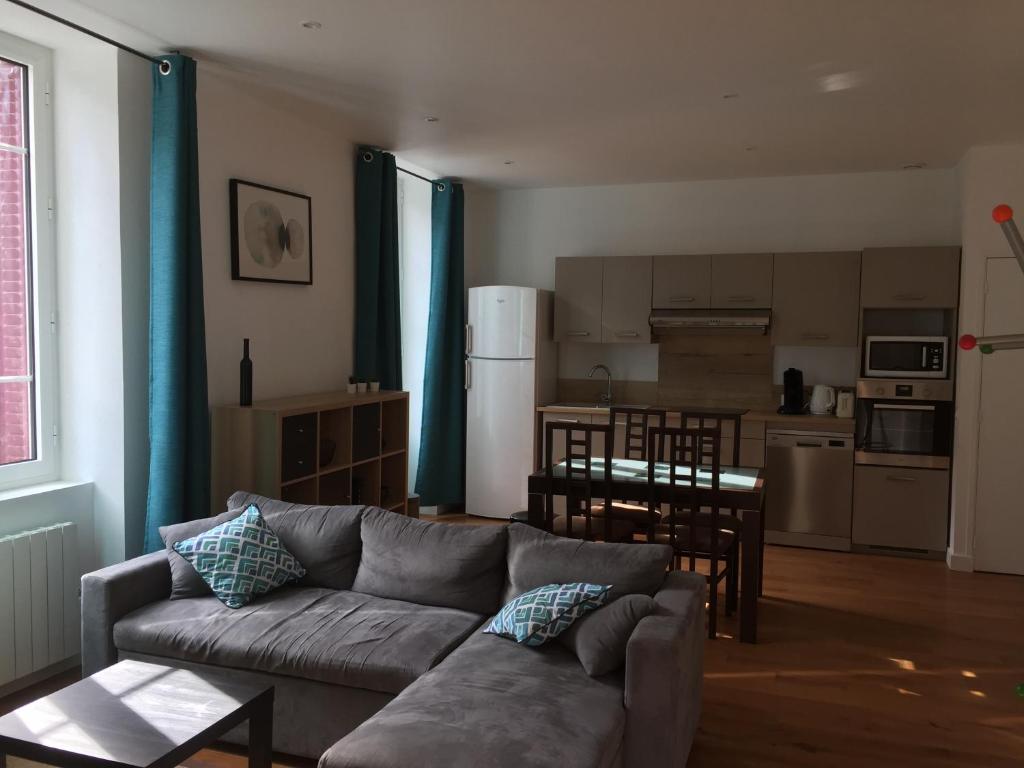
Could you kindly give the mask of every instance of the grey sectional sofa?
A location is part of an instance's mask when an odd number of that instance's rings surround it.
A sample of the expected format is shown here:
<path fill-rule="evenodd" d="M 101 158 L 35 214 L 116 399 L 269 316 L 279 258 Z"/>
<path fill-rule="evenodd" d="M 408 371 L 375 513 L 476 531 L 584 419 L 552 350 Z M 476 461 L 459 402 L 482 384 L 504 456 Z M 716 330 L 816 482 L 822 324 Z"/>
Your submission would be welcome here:
<path fill-rule="evenodd" d="M 321 768 L 536 766 L 653 768 L 685 765 L 699 717 L 702 679 L 704 579 L 696 574 L 664 572 L 671 553 L 658 545 L 581 543 L 551 536 L 526 526 L 466 526 L 419 522 L 378 509 L 355 507 L 303 507 L 240 493 L 229 499 L 229 511 L 256 502 L 273 530 L 307 568 L 307 577 L 237 610 L 227 609 L 213 595 L 171 600 L 171 570 L 166 552 L 152 553 L 82 577 L 83 667 L 86 675 L 126 657 L 190 668 L 216 666 L 228 674 L 275 684 L 274 750 L 319 759 Z M 632 593 L 652 594 L 658 610 L 640 621 L 628 641 L 624 668 L 600 677 L 589 677 L 575 655 L 557 641 L 532 649 L 480 630 L 507 599 L 542 584 L 573 581 L 611 583 L 613 598 Z M 227 739 L 245 744 L 246 731 L 238 728 Z"/>

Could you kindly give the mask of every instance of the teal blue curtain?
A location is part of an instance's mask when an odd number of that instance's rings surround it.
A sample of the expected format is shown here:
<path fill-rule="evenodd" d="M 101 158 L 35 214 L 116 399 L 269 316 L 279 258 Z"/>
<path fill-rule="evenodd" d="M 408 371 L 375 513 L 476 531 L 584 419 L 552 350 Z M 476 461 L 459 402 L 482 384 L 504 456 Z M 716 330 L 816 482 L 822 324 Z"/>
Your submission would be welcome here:
<path fill-rule="evenodd" d="M 163 547 L 157 528 L 162 525 L 210 516 L 210 444 L 199 201 L 195 62 L 186 56 L 167 56 L 171 72 L 161 75 L 157 64 L 153 70 L 153 93 L 150 220 L 149 417 L 150 450 L 147 507 L 144 548 L 148 553 Z"/>
<path fill-rule="evenodd" d="M 355 377 L 360 380 L 380 382 L 382 389 L 402 389 L 400 298 L 397 197 L 397 168 L 394 156 L 369 147 L 359 147 L 356 161 L 355 220 L 356 237 Z"/>
<path fill-rule="evenodd" d="M 432 251 L 428 330 L 425 363 L 421 440 L 416 488 L 422 506 L 463 503 L 464 499 L 465 443 L 465 408 L 463 335 L 465 323 L 464 288 L 464 200 L 462 184 L 440 179 L 432 187 Z"/>

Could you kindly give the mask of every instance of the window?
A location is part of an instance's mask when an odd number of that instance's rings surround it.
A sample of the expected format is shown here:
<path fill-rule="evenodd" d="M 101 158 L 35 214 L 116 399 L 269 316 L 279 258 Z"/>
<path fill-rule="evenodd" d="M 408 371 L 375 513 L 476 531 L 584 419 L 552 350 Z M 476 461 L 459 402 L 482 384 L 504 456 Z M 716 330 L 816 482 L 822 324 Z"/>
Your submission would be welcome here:
<path fill-rule="evenodd" d="M 16 38 L 0 34 L 0 488 L 53 479 L 56 475 L 56 365 L 52 323 L 54 319 L 52 204 L 52 121 L 48 100 L 50 68 L 48 51 Z"/>

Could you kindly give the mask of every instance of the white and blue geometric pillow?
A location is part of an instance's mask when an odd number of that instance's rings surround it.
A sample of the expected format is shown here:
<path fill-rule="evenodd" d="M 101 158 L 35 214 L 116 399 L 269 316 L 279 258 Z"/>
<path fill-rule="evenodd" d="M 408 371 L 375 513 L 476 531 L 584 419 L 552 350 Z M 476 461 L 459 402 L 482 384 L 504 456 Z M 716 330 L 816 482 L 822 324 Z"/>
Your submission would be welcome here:
<path fill-rule="evenodd" d="M 589 612 L 604 605 L 612 586 L 584 583 L 547 584 L 529 591 L 508 602 L 482 631 L 507 637 L 527 646 L 539 646 L 562 633 L 577 619 Z"/>
<path fill-rule="evenodd" d="M 245 606 L 255 598 L 305 574 L 305 569 L 285 547 L 266 523 L 256 505 L 249 505 L 241 515 L 196 536 L 173 544 L 173 549 L 193 566 L 202 579 L 209 585 L 215 596 L 229 608 L 239 608 Z"/>

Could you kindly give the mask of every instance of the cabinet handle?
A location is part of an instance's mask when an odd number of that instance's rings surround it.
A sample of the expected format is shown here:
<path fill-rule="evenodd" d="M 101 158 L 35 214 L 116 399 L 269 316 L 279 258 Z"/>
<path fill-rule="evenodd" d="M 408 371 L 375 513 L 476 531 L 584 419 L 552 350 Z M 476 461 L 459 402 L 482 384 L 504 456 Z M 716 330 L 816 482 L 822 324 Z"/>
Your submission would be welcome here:
<path fill-rule="evenodd" d="M 586 337 L 590 335 L 590 331 L 570 331 L 565 335 L 572 337 Z"/>
<path fill-rule="evenodd" d="M 639 333 L 633 329 L 628 331 L 617 331 L 613 334 L 617 337 L 621 337 L 634 338 L 639 337 Z"/>
<path fill-rule="evenodd" d="M 465 362 L 465 378 L 464 387 L 467 391 L 471 389 L 472 379 L 471 368 L 471 364 L 468 358 Z"/>
<path fill-rule="evenodd" d="M 750 303 L 754 301 L 756 297 L 749 295 L 734 295 L 732 296 L 727 296 L 727 301 L 733 302 L 744 303 Z"/>
<path fill-rule="evenodd" d="M 468 355 L 472 350 L 472 327 L 468 322 L 465 326 L 465 351 Z"/>
<path fill-rule="evenodd" d="M 696 301 L 694 296 L 688 296 L 680 295 L 678 296 L 670 296 L 668 300 L 673 303 L 687 303 Z"/>
<path fill-rule="evenodd" d="M 578 418 L 573 419 L 569 418 L 560 418 L 552 420 L 559 423 L 572 423 L 576 424 L 580 423 Z"/>
<path fill-rule="evenodd" d="M 901 301 L 921 301 L 926 298 L 924 294 L 908 293 L 901 293 L 894 296 L 895 299 Z"/>
<path fill-rule="evenodd" d="M 813 333 L 802 333 L 802 338 L 806 340 L 826 340 L 830 338 L 829 334 Z"/>
<path fill-rule="evenodd" d="M 887 475 L 886 480 L 894 482 L 916 482 L 916 478 L 911 476 L 893 475 Z"/>

